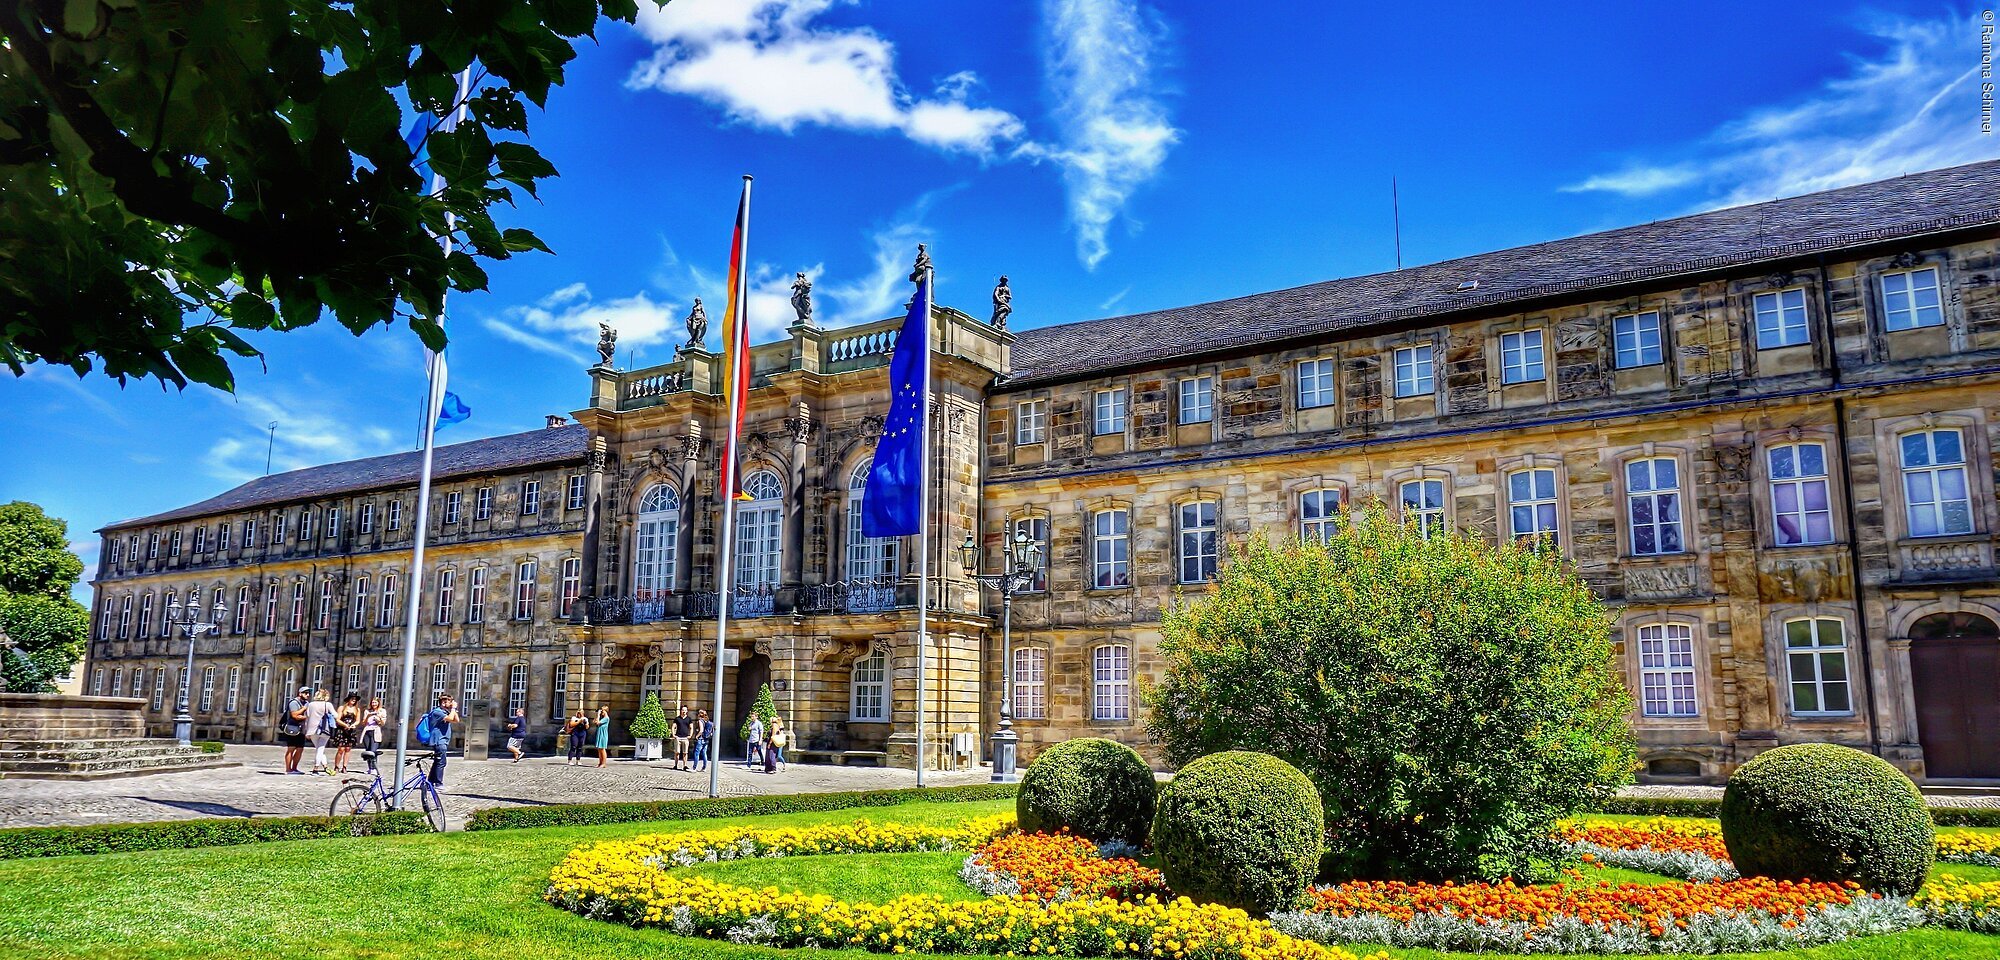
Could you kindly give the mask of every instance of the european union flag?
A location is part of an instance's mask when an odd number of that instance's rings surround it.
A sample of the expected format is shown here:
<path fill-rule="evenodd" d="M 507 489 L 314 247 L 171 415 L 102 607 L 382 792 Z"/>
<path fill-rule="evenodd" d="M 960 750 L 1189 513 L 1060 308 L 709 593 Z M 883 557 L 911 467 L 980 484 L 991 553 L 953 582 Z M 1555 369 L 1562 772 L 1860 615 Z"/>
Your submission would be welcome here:
<path fill-rule="evenodd" d="M 451 424 L 461 422 L 469 418 L 472 410 L 454 393 L 447 391 L 440 406 L 438 421 L 438 428 Z"/>
<path fill-rule="evenodd" d="M 891 403 L 865 489 L 862 510 L 862 534 L 870 537 L 914 535 L 921 531 L 923 462 L 926 448 L 922 426 L 926 417 L 929 371 L 930 274 L 925 270 L 920 276 L 909 313 L 899 335 L 890 364 Z"/>
<path fill-rule="evenodd" d="M 428 136 L 431 132 L 429 115 L 420 112 L 414 121 L 406 137 L 406 143 L 413 155 L 413 167 L 419 175 L 425 191 L 431 190 L 433 174 L 430 165 L 430 156 L 428 148 Z"/>

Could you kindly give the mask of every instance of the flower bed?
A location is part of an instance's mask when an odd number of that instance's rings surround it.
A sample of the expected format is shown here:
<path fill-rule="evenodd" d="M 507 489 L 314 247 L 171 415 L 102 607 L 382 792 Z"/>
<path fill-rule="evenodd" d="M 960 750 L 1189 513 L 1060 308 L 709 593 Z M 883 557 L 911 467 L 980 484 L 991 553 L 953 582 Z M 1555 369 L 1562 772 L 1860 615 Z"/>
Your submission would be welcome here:
<path fill-rule="evenodd" d="M 953 904 L 932 896 L 908 895 L 880 905 L 849 903 L 830 896 L 751 889 L 678 872 L 675 868 L 735 858 L 965 849 L 992 840 L 1011 827 L 1011 818 L 991 816 L 953 828 L 903 827 L 865 822 L 782 830 L 725 829 L 602 842 L 573 851 L 553 870 L 545 900 L 588 917 L 696 936 L 780 947 L 855 948 L 888 953 L 1008 954 L 1077 957 L 1145 956 L 1192 960 L 1357 960 L 1350 951 L 1287 936 L 1238 910 L 1184 900 L 1126 902 L 1098 897 L 1044 903 L 1026 894 Z"/>
<path fill-rule="evenodd" d="M 1910 902 L 1924 912 L 1929 925 L 1984 934 L 2000 934 L 2000 881 L 1974 882 L 1948 875 L 1933 877 Z"/>
<path fill-rule="evenodd" d="M 1690 818 L 1657 817 L 1635 822 L 1570 824 L 1564 834 L 1585 858 L 1607 865 L 1696 881 L 1735 879 L 1738 875 L 1723 844 L 1718 821 Z M 2000 868 L 2000 834 L 1945 829 L 1937 834 L 1937 861 Z"/>
<path fill-rule="evenodd" d="M 1128 901 L 1170 896 L 1161 873 L 1125 857 L 1106 856 L 1093 841 L 1068 834 L 1013 833 L 984 844 L 967 862 L 960 875 L 974 889 L 991 896 L 1027 895 L 1045 903 L 1099 897 Z"/>

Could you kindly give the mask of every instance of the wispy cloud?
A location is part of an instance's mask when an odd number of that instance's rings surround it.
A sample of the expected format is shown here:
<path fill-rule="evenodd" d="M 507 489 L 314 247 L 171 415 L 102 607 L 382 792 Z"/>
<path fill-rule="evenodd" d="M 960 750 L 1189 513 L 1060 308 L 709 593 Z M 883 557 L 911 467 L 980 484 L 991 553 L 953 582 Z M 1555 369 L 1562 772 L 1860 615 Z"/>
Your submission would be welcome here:
<path fill-rule="evenodd" d="M 967 186 L 961 183 L 923 193 L 888 223 L 877 228 L 870 235 L 873 269 L 864 276 L 827 287 L 827 293 L 837 307 L 832 316 L 835 324 L 863 323 L 886 318 L 898 311 L 909 298 L 911 290 L 908 279 L 918 242 L 936 242 L 926 219 L 937 203 Z"/>
<path fill-rule="evenodd" d="M 202 463 L 213 477 L 237 484 L 264 474 L 268 448 L 271 473 L 391 452 L 406 448 L 415 435 L 418 403 L 411 403 L 409 429 L 403 433 L 365 421 L 341 407 L 334 391 L 318 388 L 309 380 L 298 388 L 275 386 L 268 378 L 241 384 L 235 396 L 216 398 L 236 419 L 212 444 Z M 277 424 L 275 434 L 268 432 L 273 421 Z"/>
<path fill-rule="evenodd" d="M 1990 138 L 1979 134 L 1977 116 L 1977 25 L 1969 17 L 1919 20 L 1877 16 L 1861 24 L 1862 32 L 1881 49 L 1872 56 L 1849 56 L 1849 70 L 1798 101 L 1761 108 L 1728 123 L 1666 158 L 1634 159 L 1616 169 L 1560 188 L 1572 192 L 1608 192 L 1631 196 L 1700 191 L 1697 207 L 1725 206 L 1796 195 L 1990 158 L 1995 150 Z"/>
<path fill-rule="evenodd" d="M 658 301 L 643 291 L 619 299 L 597 300 L 586 283 L 578 282 L 559 288 L 531 304 L 507 308 L 500 317 L 487 317 L 482 324 L 488 331 L 518 345 L 585 366 L 591 361 L 593 345 L 598 341 L 600 323 L 616 329 L 621 349 L 644 349 L 670 344 L 680 323 L 675 304 Z"/>
<path fill-rule="evenodd" d="M 1101 312 L 1109 312 L 1122 302 L 1134 287 L 1129 284 L 1099 304 L 1097 309 Z"/>
<path fill-rule="evenodd" d="M 972 103 L 979 78 L 965 70 L 939 81 L 928 96 L 912 95 L 896 72 L 894 44 L 870 29 L 829 27 L 814 21 L 838 0 L 678 0 L 661 8 L 643 7 L 638 22 L 641 33 L 656 45 L 656 52 L 632 72 L 627 85 L 696 96 L 720 107 L 738 121 L 790 132 L 802 124 L 868 131 L 893 131 L 930 147 L 985 156 L 1021 137 L 1025 125 L 1010 112 Z"/>
<path fill-rule="evenodd" d="M 1109 254 L 1108 229 L 1134 193 L 1157 175 L 1179 135 L 1156 91 L 1152 69 L 1161 30 L 1151 15 L 1133 0 L 1043 0 L 1046 42 L 1045 81 L 1053 100 L 1051 114 L 1062 134 L 1058 145 L 1024 144 L 1018 152 L 1027 157 L 1052 160 L 1061 166 L 1080 260 L 1091 270 Z"/>

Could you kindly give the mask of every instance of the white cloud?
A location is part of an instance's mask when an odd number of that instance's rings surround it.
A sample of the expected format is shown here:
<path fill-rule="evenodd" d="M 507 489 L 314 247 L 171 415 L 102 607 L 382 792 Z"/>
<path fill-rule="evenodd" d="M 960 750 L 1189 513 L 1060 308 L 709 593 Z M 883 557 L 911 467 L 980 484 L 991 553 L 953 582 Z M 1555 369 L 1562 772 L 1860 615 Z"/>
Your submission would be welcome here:
<path fill-rule="evenodd" d="M 1080 260 L 1091 270 L 1110 252 L 1106 232 L 1134 192 L 1157 175 L 1180 132 L 1171 125 L 1166 107 L 1155 94 L 1151 69 L 1158 30 L 1134 0 L 1044 0 L 1043 11 L 1048 39 L 1044 75 L 1054 102 L 1051 112 L 1061 131 L 1060 145 L 1025 144 L 1018 152 L 1027 157 L 1052 160 L 1062 167 Z"/>
<path fill-rule="evenodd" d="M 1102 302 L 1098 306 L 1098 311 L 1108 313 L 1124 300 L 1134 287 L 1129 284 Z"/>
<path fill-rule="evenodd" d="M 335 392 L 306 383 L 302 389 L 274 386 L 269 378 L 240 382 L 235 396 L 218 398 L 239 421 L 212 443 L 203 463 L 211 476 L 236 484 L 264 475 L 268 449 L 271 473 L 408 449 L 415 445 L 417 403 L 411 404 L 408 428 L 404 433 L 362 421 L 334 405 Z M 272 422 L 277 423 L 275 434 L 268 433 Z"/>
<path fill-rule="evenodd" d="M 1733 205 L 1795 195 L 1991 158 L 1993 145 L 1977 128 L 1977 24 L 1967 17 L 1926 21 L 1878 17 L 1862 25 L 1865 33 L 1883 48 L 1875 57 L 1850 56 L 1848 74 L 1828 80 L 1799 101 L 1761 108 L 1725 124 L 1669 161 L 1633 161 L 1617 172 L 1596 175 L 1561 189 L 1568 191 L 1600 191 L 1635 196 L 1692 188 L 1705 194 L 1698 207 Z"/>
<path fill-rule="evenodd" d="M 654 55 L 634 69 L 627 85 L 695 96 L 721 107 L 735 120 L 789 132 L 804 124 L 869 131 L 898 132 L 927 146 L 985 156 L 1021 137 L 1025 128 L 1018 118 L 1004 110 L 969 103 L 978 79 L 964 70 L 946 77 L 927 98 L 911 94 L 896 73 L 894 44 L 870 29 L 818 26 L 812 21 L 833 6 L 836 0 L 678 0 L 661 8 L 643 7 L 638 22 L 641 33 L 657 46 Z"/>
<path fill-rule="evenodd" d="M 888 318 L 901 312 L 914 291 L 908 279 L 919 242 L 932 243 L 935 257 L 935 239 L 926 221 L 931 210 L 940 200 L 965 187 L 962 183 L 926 192 L 897 214 L 891 222 L 875 230 L 870 237 L 873 267 L 867 275 L 827 288 L 827 295 L 840 306 L 833 314 L 833 324 L 865 323 Z"/>
<path fill-rule="evenodd" d="M 621 351 L 673 345 L 679 342 L 675 338 L 684 309 L 676 310 L 676 305 L 657 301 L 643 291 L 624 298 L 598 301 L 585 283 L 578 282 L 559 288 L 530 305 L 507 308 L 501 317 L 484 319 L 485 329 L 521 346 L 585 365 L 594 361 L 594 346 L 599 336 L 599 324 L 607 324 L 617 331 Z"/>

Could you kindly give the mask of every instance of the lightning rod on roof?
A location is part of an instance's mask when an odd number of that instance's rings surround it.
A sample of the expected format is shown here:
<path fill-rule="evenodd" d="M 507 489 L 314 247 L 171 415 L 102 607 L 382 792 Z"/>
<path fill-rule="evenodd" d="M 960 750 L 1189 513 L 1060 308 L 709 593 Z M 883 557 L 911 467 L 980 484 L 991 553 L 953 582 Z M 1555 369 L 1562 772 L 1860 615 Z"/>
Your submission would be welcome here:
<path fill-rule="evenodd" d="M 270 475 L 272 464 L 272 452 L 274 448 L 275 429 L 279 422 L 273 420 L 268 425 L 269 434 L 267 438 L 267 461 L 266 465 L 265 476 Z"/>

